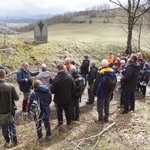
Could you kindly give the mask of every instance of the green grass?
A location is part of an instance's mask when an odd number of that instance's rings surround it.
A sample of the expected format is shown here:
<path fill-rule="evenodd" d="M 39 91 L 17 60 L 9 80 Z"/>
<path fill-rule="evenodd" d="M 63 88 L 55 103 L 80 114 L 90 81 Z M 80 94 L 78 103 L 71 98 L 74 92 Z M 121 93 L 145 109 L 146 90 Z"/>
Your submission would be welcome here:
<path fill-rule="evenodd" d="M 101 60 L 107 57 L 107 54 L 110 49 L 114 51 L 114 54 L 117 54 L 118 52 L 122 53 L 125 49 L 126 44 L 127 34 L 123 29 L 127 30 L 127 25 L 114 22 L 115 23 L 108 23 L 94 22 L 94 20 L 92 24 L 87 23 L 79 24 L 74 23 L 62 24 L 64 23 L 52 25 L 48 27 L 48 43 L 42 44 L 33 44 L 34 38 L 34 31 L 32 31 L 15 35 L 11 35 L 7 36 L 7 46 L 12 47 L 12 51 L 7 53 L 3 52 L 0 53 L 0 57 L 1 63 L 5 66 L 10 70 L 14 70 L 18 69 L 23 61 L 28 61 L 32 65 L 39 67 L 41 63 L 46 63 L 51 68 L 55 67 L 57 63 L 62 63 L 66 57 L 70 57 L 71 59 L 76 61 L 78 65 L 80 65 L 84 55 L 87 54 L 91 57 L 89 58 L 93 60 L 99 65 Z M 148 50 L 149 45 L 144 39 L 141 43 L 143 50 Z M 146 29 L 146 25 L 143 30 L 143 35 L 148 42 L 150 39 L 150 35 L 149 31 L 145 36 Z M 3 43 L 3 35 L 0 34 L 0 47 Z M 133 33 L 133 38 L 137 40 L 137 34 L 136 30 Z M 24 43 L 23 41 L 28 42 Z"/>

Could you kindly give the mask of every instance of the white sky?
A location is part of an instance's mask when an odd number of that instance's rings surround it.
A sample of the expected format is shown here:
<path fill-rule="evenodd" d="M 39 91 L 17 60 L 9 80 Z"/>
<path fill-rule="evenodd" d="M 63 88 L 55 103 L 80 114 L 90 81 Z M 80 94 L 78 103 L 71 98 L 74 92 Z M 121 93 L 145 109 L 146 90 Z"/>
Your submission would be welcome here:
<path fill-rule="evenodd" d="M 97 5 L 102 5 L 107 3 L 108 4 L 112 7 L 114 7 L 112 3 L 107 0 L 0 0 L 0 16 L 6 17 L 9 13 L 9 16 L 26 16 L 30 15 L 47 14 L 60 14 L 65 12 L 76 11 L 85 10 L 86 8 L 90 8 Z M 126 1 L 124 0 L 119 0 L 122 1 Z"/>

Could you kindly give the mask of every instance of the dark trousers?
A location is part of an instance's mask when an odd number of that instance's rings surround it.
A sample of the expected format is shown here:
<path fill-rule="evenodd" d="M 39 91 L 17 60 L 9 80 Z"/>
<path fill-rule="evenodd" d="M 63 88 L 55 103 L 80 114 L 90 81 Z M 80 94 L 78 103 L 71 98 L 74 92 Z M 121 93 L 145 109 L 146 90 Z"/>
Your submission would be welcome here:
<path fill-rule="evenodd" d="M 123 106 L 124 104 L 124 89 L 121 89 L 121 91 L 120 102 L 120 106 Z"/>
<path fill-rule="evenodd" d="M 145 97 L 146 93 L 146 86 L 143 86 L 142 84 L 141 89 L 142 93 Z"/>
<path fill-rule="evenodd" d="M 80 111 L 79 102 L 79 98 L 81 97 L 72 97 L 72 102 L 70 104 L 70 110 L 71 116 L 71 120 L 78 120 L 79 118 Z"/>
<path fill-rule="evenodd" d="M 124 91 L 124 106 L 125 104 L 124 112 L 128 113 L 129 109 L 129 103 L 131 105 L 130 110 L 134 110 L 135 106 L 135 97 L 134 92 L 128 91 Z"/>
<path fill-rule="evenodd" d="M 4 138 L 7 143 L 10 143 L 11 140 L 13 144 L 14 142 L 16 145 L 17 141 L 16 131 L 16 127 L 15 123 L 10 123 L 12 124 L 6 125 L 1 126 L 2 130 L 2 134 Z M 14 117 L 15 119 L 15 114 Z"/>
<path fill-rule="evenodd" d="M 92 85 L 89 85 L 88 94 L 89 99 L 87 100 L 91 103 L 94 103 L 94 90 Z"/>
<path fill-rule="evenodd" d="M 68 104 L 57 104 L 55 105 L 57 110 L 57 112 L 58 124 L 61 125 L 63 124 L 63 109 L 65 112 L 66 119 L 67 121 L 67 125 L 70 125 L 71 123 L 70 107 L 70 103 L 66 103 Z"/>
<path fill-rule="evenodd" d="M 41 139 L 43 137 L 42 130 L 42 120 L 44 122 L 44 126 L 46 130 L 46 136 L 48 136 L 46 137 L 51 136 L 51 129 L 49 121 L 49 117 L 48 119 L 39 119 L 39 121 L 37 121 L 36 125 L 38 138 Z"/>
<path fill-rule="evenodd" d="M 100 121 L 105 121 L 103 120 L 108 121 L 109 115 L 109 108 L 110 100 L 110 96 L 104 99 L 97 99 L 97 105 L 98 119 Z"/>

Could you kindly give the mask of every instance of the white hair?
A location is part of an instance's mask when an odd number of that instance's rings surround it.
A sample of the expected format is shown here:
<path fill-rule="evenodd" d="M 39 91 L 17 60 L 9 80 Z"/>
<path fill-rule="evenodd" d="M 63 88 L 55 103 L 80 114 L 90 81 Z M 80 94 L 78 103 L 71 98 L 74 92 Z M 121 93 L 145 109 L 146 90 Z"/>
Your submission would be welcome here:
<path fill-rule="evenodd" d="M 121 60 L 120 62 L 121 64 L 125 64 L 125 60 Z"/>
<path fill-rule="evenodd" d="M 107 59 L 103 59 L 101 62 L 101 66 L 104 67 L 108 67 L 108 60 Z"/>
<path fill-rule="evenodd" d="M 66 58 L 65 61 L 65 63 L 70 63 L 70 58 Z"/>
<path fill-rule="evenodd" d="M 76 67 L 73 65 L 72 64 L 69 71 L 72 72 L 70 73 L 76 72 Z"/>
<path fill-rule="evenodd" d="M 47 68 L 46 64 L 42 64 L 41 67 L 42 68 L 46 69 Z"/>

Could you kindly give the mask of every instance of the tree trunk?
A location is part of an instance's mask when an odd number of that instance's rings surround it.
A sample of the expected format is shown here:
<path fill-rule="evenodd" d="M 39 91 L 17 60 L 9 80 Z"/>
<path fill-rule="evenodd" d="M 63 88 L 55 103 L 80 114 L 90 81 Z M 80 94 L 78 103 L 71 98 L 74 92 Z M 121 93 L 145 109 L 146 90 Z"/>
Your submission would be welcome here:
<path fill-rule="evenodd" d="M 127 43 L 126 53 L 129 54 L 133 53 L 132 52 L 132 37 L 133 23 L 134 20 L 131 13 L 129 11 L 128 22 L 128 30 Z"/>

